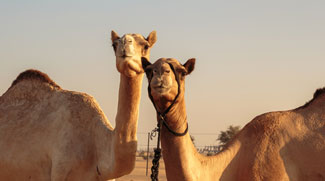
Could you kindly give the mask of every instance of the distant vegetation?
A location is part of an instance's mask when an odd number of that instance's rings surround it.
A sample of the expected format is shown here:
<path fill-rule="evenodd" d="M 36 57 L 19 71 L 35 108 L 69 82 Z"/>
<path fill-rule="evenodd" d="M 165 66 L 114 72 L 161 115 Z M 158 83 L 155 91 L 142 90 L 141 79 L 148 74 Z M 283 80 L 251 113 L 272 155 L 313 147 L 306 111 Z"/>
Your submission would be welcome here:
<path fill-rule="evenodd" d="M 149 158 L 151 160 L 152 160 L 154 156 L 154 152 L 152 151 L 149 152 L 149 156 L 147 153 L 147 151 L 143 150 L 139 151 L 137 153 L 138 158 L 139 157 L 141 157 L 145 160 L 147 160 L 147 154 Z"/>
<path fill-rule="evenodd" d="M 223 146 L 227 144 L 240 130 L 241 129 L 240 126 L 236 126 L 230 125 L 227 129 L 226 131 L 221 131 L 219 135 L 218 136 L 217 141 L 219 141 L 221 146 Z"/>

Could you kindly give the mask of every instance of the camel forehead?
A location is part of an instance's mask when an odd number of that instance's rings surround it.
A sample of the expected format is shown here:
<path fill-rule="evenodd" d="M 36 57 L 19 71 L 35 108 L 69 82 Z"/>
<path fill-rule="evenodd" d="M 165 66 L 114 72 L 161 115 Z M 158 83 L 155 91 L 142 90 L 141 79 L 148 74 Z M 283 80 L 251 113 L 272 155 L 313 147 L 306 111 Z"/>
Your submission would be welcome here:
<path fill-rule="evenodd" d="M 135 38 L 138 38 L 144 40 L 146 39 L 140 34 L 125 34 L 131 36 Z"/>
<path fill-rule="evenodd" d="M 154 63 L 152 65 L 153 68 L 167 68 L 171 69 L 170 68 L 169 64 L 173 64 L 174 66 L 177 65 L 175 66 L 180 66 L 182 65 L 178 62 L 179 61 L 173 58 L 161 58 L 159 59 Z"/>
<path fill-rule="evenodd" d="M 141 44 L 145 43 L 149 43 L 147 41 L 142 35 L 138 34 L 127 34 L 123 35 L 121 39 L 125 39 L 123 38 L 128 39 L 130 38 Z"/>

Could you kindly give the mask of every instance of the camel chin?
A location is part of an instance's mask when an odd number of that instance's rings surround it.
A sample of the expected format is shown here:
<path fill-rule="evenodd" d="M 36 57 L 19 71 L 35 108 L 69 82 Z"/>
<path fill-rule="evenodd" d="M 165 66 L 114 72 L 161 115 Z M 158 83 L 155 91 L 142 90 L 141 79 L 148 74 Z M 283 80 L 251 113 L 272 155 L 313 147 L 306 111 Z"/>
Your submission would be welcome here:
<path fill-rule="evenodd" d="M 133 77 L 139 74 L 144 73 L 144 71 L 141 65 L 136 61 L 132 59 L 127 59 L 123 61 L 122 61 L 117 65 L 118 71 L 128 77 Z"/>
<path fill-rule="evenodd" d="M 133 77 L 137 76 L 137 73 L 135 71 L 129 70 L 125 70 L 124 73 L 125 76 L 129 77 Z"/>
<path fill-rule="evenodd" d="M 165 88 L 158 87 L 154 88 L 150 88 L 152 89 L 151 93 L 152 91 L 153 96 L 157 97 L 161 97 L 166 96 L 171 97 L 167 94 L 170 92 L 170 88 Z"/>

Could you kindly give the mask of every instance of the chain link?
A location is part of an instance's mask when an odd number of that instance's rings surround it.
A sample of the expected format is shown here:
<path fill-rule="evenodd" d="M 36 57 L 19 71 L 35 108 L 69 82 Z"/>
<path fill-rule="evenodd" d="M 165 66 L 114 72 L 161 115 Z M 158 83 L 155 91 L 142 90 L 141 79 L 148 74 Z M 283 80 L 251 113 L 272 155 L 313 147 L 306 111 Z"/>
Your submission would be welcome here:
<path fill-rule="evenodd" d="M 155 136 L 156 138 L 158 131 L 159 133 L 159 128 L 157 127 L 151 131 L 150 136 L 150 138 L 152 141 Z"/>
<path fill-rule="evenodd" d="M 151 180 L 154 181 L 158 181 L 159 179 L 158 180 L 159 170 L 159 162 L 161 155 L 161 149 L 159 148 L 155 148 L 157 149 L 154 149 L 155 154 L 154 155 L 154 159 L 152 160 L 152 164 L 153 164 L 151 168 L 151 172 L 152 172 L 151 176 Z"/>

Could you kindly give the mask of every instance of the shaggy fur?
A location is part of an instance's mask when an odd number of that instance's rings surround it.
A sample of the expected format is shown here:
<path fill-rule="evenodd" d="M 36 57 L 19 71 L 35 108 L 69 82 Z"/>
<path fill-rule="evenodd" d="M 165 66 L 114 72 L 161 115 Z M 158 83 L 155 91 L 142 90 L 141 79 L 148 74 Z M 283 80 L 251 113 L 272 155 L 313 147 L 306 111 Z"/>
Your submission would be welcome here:
<path fill-rule="evenodd" d="M 29 69 L 19 74 L 18 76 L 13 82 L 11 86 L 12 87 L 19 83 L 20 82 L 26 80 L 37 80 L 42 82 L 47 83 L 54 87 L 59 88 L 61 87 L 55 83 L 48 75 L 38 70 L 33 69 Z"/>
<path fill-rule="evenodd" d="M 325 87 L 321 88 L 320 88 L 316 90 L 313 96 L 313 98 L 302 106 L 297 108 L 297 110 L 300 109 L 306 108 L 306 107 L 319 97 L 324 94 L 325 94 Z"/>

